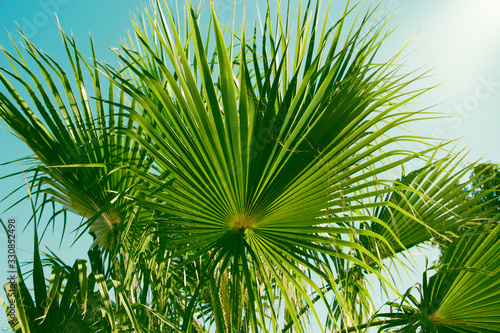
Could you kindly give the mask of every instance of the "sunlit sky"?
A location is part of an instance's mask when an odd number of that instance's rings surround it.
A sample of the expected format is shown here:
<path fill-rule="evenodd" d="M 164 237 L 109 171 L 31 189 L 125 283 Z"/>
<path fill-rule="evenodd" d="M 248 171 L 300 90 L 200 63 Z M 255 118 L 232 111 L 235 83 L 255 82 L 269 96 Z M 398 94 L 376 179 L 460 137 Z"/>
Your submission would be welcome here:
<path fill-rule="evenodd" d="M 429 36 L 429 50 L 436 54 L 435 62 L 441 66 L 440 70 L 449 70 L 451 82 L 459 82 L 459 87 L 465 91 L 475 89 L 474 85 L 478 75 L 483 75 L 491 72 L 498 61 L 498 55 L 500 51 L 499 35 L 500 27 L 500 2 L 496 0 L 468 1 L 459 0 L 454 7 L 440 5 L 431 19 L 433 23 L 423 29 L 431 29 L 439 33 Z"/>
<path fill-rule="evenodd" d="M 434 122 L 421 130 L 422 134 L 451 138 L 462 138 L 462 145 L 471 147 L 470 161 L 480 158 L 500 163 L 500 151 L 497 147 L 500 137 L 500 131 L 497 126 L 500 118 L 500 22 L 500 0 L 473 0 L 425 1 L 400 1 L 401 5 L 394 18 L 395 23 L 402 22 L 401 28 L 396 31 L 393 42 L 405 40 L 411 33 L 416 33 L 412 44 L 417 50 L 408 62 L 415 66 L 426 65 L 433 69 L 435 83 L 442 82 L 442 86 L 422 98 L 432 104 L 443 103 L 433 109 L 436 111 L 449 113 L 457 118 Z"/>
<path fill-rule="evenodd" d="M 407 50 L 415 50 L 406 58 L 409 70 L 423 66 L 425 70 L 433 68 L 433 76 L 426 80 L 427 84 L 443 83 L 440 87 L 422 97 L 422 106 L 438 104 L 433 110 L 454 115 L 453 119 L 433 121 L 415 128 L 419 134 L 432 136 L 461 139 L 460 147 L 468 147 L 472 150 L 466 161 L 472 162 L 480 158 L 500 163 L 500 132 L 498 128 L 500 120 L 500 0 L 383 0 L 382 14 L 395 15 L 389 26 L 394 27 L 400 23 L 400 27 L 391 36 L 382 52 L 390 56 L 413 37 Z M 124 29 L 130 29 L 130 14 L 141 6 L 139 1 L 133 0 L 82 1 L 70 0 L 4 0 L 0 2 L 0 22 L 17 40 L 15 20 L 34 43 L 57 59 L 63 58 L 61 44 L 53 11 L 57 14 L 62 26 L 67 32 L 72 31 L 81 48 L 87 46 L 89 32 L 92 33 L 100 58 L 109 63 L 114 62 L 111 52 L 106 50 L 106 46 L 118 46 L 117 40 L 123 35 Z M 0 215 L 4 221 L 12 217 L 17 218 L 19 225 L 18 254 L 22 260 L 29 260 L 32 247 L 32 232 L 28 230 L 21 235 L 21 225 L 30 217 L 28 205 L 22 204 L 6 213 L 2 212 L 14 201 L 0 202 Z M 31 154 L 29 150 L 11 134 L 0 128 L 0 164 Z M 58 250 L 58 233 L 54 236 L 47 236 L 44 243 L 57 252 L 70 264 L 78 257 L 85 258 L 86 254 L 76 249 L 68 250 L 71 238 Z M 233 0 L 215 1 L 215 7 L 223 22 L 230 23 Z M 4 197 L 16 187 L 22 185 L 21 179 L 9 180 L 0 180 L 0 197 Z M 248 21 L 256 16 L 255 1 L 236 0 L 239 13 L 244 3 Z M 6 265 L 5 236 L 0 232 L 1 247 L 0 252 L 0 273 Z M 13 50 L 5 29 L 0 29 L 0 44 L 9 50 Z M 0 177 L 16 170 L 11 167 L 0 167 Z M 4 311 L 0 311 L 0 332 L 5 324 Z M 345 6 L 345 1 L 333 1 L 336 8 Z M 5 57 L 0 56 L 0 66 L 8 66 Z M 80 249 L 91 243 L 86 239 Z"/>

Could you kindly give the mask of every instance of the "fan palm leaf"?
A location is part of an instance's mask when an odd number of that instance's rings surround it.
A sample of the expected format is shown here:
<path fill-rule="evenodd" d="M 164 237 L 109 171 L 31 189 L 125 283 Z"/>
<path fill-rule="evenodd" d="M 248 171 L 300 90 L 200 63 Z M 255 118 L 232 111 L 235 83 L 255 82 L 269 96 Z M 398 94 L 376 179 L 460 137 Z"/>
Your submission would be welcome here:
<path fill-rule="evenodd" d="M 422 332 L 500 332 L 500 321 L 498 315 L 500 308 L 498 286 L 500 282 L 499 262 L 500 240 L 500 226 L 495 219 L 470 230 L 453 241 L 445 252 L 436 273 L 428 279 L 426 271 L 423 276 L 423 286 L 419 287 L 421 300 L 419 302 L 411 293 L 411 289 L 405 294 L 405 298 L 399 303 L 390 303 L 398 312 L 378 314 L 379 317 L 392 319 L 378 322 L 382 328 L 398 327 L 400 332 L 412 332 L 419 328 Z"/>
<path fill-rule="evenodd" d="M 240 287 L 246 292 L 245 316 L 253 328 L 278 327 L 280 312 L 276 299 L 283 299 L 283 312 L 294 321 L 298 331 L 307 330 L 297 313 L 306 303 L 319 321 L 310 296 L 311 292 L 326 301 L 318 281 L 328 284 L 337 297 L 342 310 L 342 325 L 351 321 L 335 281 L 336 274 L 328 257 L 345 259 L 377 274 L 371 265 L 380 259 L 359 243 L 359 235 L 376 238 L 389 248 L 394 248 L 381 233 L 359 228 L 362 222 L 374 222 L 394 239 L 399 240 L 389 218 L 378 216 L 377 211 L 389 205 L 416 223 L 426 225 L 409 207 L 397 207 L 388 200 L 377 199 L 409 187 L 384 177 L 385 172 L 440 149 L 429 144 L 427 150 L 416 152 L 395 148 L 396 144 L 426 140 L 412 135 L 387 136 L 391 130 L 412 121 L 434 115 L 408 110 L 403 107 L 425 91 L 408 89 L 412 82 L 420 77 L 400 74 L 394 59 L 380 64 L 373 60 L 384 37 L 376 28 L 371 36 L 361 32 L 371 13 L 366 14 L 359 29 L 351 28 L 343 45 L 340 40 L 349 8 L 333 27 L 319 21 L 319 5 L 312 6 L 310 1 L 303 16 L 299 9 L 295 49 L 290 52 L 291 32 L 279 14 L 276 20 L 276 32 L 272 33 L 269 7 L 266 14 L 261 51 L 255 28 L 253 38 L 247 40 L 244 24 L 239 36 L 231 35 L 228 47 L 214 11 L 211 18 L 215 45 L 211 47 L 208 39 L 203 41 L 194 9 L 188 7 L 189 33 L 182 42 L 178 27 L 169 11 L 156 2 L 135 27 L 134 38 L 139 44 L 117 53 L 130 75 L 127 79 L 111 68 L 104 68 L 110 78 L 133 98 L 139 109 L 129 108 L 130 117 L 135 120 L 153 142 L 148 142 L 135 132 L 128 133 L 153 156 L 160 169 L 175 176 L 173 183 L 159 191 L 156 183 L 144 206 L 170 215 L 159 226 L 159 232 L 191 262 L 201 257 L 205 258 L 207 282 L 200 281 L 199 288 L 205 288 L 214 278 L 216 289 L 226 289 L 228 275 L 231 282 L 226 300 L 232 307 L 231 316 L 218 326 L 219 330 L 238 329 L 242 319 Z M 288 282 L 297 290 L 297 297 L 288 292 Z M 296 53 L 292 60 L 288 53 Z"/>
<path fill-rule="evenodd" d="M 499 294 L 500 274 L 499 268 L 500 256 L 500 226 L 496 223 L 492 226 L 486 225 L 463 236 L 454 241 L 443 257 L 444 268 L 429 280 L 429 284 L 425 290 L 424 296 L 434 309 L 429 318 L 438 325 L 459 331 L 463 330 L 482 331 L 500 331 L 500 321 L 498 314 L 500 310 Z"/>

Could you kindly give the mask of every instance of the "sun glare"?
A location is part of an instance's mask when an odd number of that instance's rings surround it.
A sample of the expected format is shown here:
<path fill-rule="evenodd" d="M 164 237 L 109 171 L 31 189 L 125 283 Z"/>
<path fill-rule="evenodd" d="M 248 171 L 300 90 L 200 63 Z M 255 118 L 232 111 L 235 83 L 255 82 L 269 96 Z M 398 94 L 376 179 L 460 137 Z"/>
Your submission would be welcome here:
<path fill-rule="evenodd" d="M 455 2 L 453 7 L 449 6 L 443 7 L 439 17 L 435 22 L 436 26 L 433 30 L 435 34 L 430 41 L 433 45 L 432 49 L 436 52 L 436 57 L 440 67 L 450 71 L 451 79 L 466 82 L 472 80 L 477 80 L 478 73 L 484 73 L 491 62 L 498 58 L 500 51 L 500 22 L 498 18 L 500 14 L 500 0 L 485 0 L 467 1 L 463 0 Z"/>

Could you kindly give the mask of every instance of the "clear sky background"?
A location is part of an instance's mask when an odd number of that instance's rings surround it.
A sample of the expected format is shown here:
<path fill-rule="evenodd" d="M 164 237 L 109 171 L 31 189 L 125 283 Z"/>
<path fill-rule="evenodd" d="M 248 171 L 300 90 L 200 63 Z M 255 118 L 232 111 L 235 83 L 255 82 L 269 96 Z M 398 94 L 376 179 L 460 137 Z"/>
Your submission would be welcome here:
<path fill-rule="evenodd" d="M 468 147 L 472 150 L 466 161 L 473 162 L 480 158 L 500 163 L 500 120 L 500 0 L 384 0 L 380 15 L 395 15 L 389 26 L 401 25 L 389 39 L 382 51 L 382 57 L 392 55 L 413 37 L 408 49 L 414 51 L 406 58 L 409 71 L 422 66 L 426 69 L 435 68 L 425 84 L 436 84 L 442 82 L 442 86 L 421 97 L 422 107 L 437 104 L 433 111 L 446 112 L 455 118 L 428 122 L 414 129 L 419 134 L 441 138 L 461 138 L 460 147 Z M 93 36 L 99 59 L 115 65 L 115 59 L 106 46 L 116 46 L 125 29 L 131 29 L 130 13 L 138 11 L 142 4 L 137 0 L 83 0 L 0 0 L 0 23 L 5 29 L 0 29 L 0 44 L 8 50 L 13 50 L 5 28 L 18 40 L 16 21 L 33 43 L 57 59 L 65 59 L 54 13 L 56 13 L 64 30 L 73 33 L 81 50 L 88 47 L 89 31 Z M 22 261 L 31 260 L 33 232 L 29 229 L 22 233 L 22 226 L 31 217 L 28 203 L 22 203 L 4 214 L 4 210 L 14 201 L 10 199 L 0 204 L 0 215 L 5 223 L 9 217 L 18 221 L 18 255 Z M 72 236 L 67 237 L 61 248 L 57 248 L 61 230 L 56 228 L 56 233 L 47 235 L 43 241 L 70 265 L 77 258 L 86 258 L 86 249 L 90 244 L 90 237 L 82 239 L 76 247 L 70 248 Z M 0 164 L 31 154 L 25 145 L 5 130 L 5 124 L 0 123 Z M 233 2 L 237 4 L 237 15 L 241 16 L 244 6 L 247 20 L 253 21 L 257 14 L 255 0 L 213 0 L 221 22 L 231 23 Z M 7 258 L 6 237 L 0 231 L 0 286 L 6 282 L 3 272 Z M 22 178 L 0 180 L 0 198 L 4 197 L 14 189 L 22 184 Z M 0 167 L 0 177 L 14 171 L 16 167 Z M 6 324 L 4 313 L 0 309 L 0 333 Z M 205 19 L 209 13 L 209 1 L 205 1 L 203 12 Z M 346 1 L 334 1 L 335 8 L 343 8 Z M 0 56 L 0 66 L 9 67 L 4 57 Z M 73 217 L 70 222 L 74 228 L 80 220 Z M 166 1 L 176 6 L 176 0 Z M 262 11 L 265 1 L 259 2 Z M 178 6 L 182 6 L 184 2 L 179 1 Z"/>

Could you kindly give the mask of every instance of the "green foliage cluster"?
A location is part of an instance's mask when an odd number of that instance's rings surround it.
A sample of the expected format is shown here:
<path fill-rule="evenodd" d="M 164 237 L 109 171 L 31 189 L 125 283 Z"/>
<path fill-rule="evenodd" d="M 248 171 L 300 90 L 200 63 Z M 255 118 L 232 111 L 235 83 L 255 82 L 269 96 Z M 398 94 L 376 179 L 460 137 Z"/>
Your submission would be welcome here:
<path fill-rule="evenodd" d="M 449 141 L 436 146 L 431 139 L 397 130 L 416 121 L 432 119 L 440 116 L 425 110 L 412 111 L 407 106 L 430 89 L 413 89 L 413 83 L 426 75 L 403 72 L 397 55 L 381 64 L 376 57 L 386 38 L 384 27 L 368 25 L 378 10 L 347 5 L 339 20 L 331 25 L 327 11 L 317 2 L 300 3 L 295 23 L 289 13 L 290 3 L 273 16 L 268 6 L 259 31 L 256 21 L 250 32 L 244 22 L 239 31 L 223 29 L 212 9 L 209 31 L 200 31 L 197 12 L 189 2 L 183 20 L 175 19 L 169 8 L 156 1 L 134 23 L 134 29 L 115 53 L 123 67 L 117 68 L 98 62 L 91 42 L 92 61 L 85 60 L 72 37 L 61 31 L 70 71 L 25 39 L 22 49 L 13 41 L 16 53 L 4 52 L 12 68 L 0 68 L 0 117 L 35 153 L 26 172 L 35 227 L 33 273 L 34 290 L 29 292 L 20 268 L 17 292 L 9 302 L 15 303 L 17 319 L 10 324 L 16 332 L 309 332 L 315 327 L 323 332 L 354 332 L 376 327 L 381 331 L 420 332 L 500 332 L 500 298 L 499 289 L 500 227 L 488 207 L 497 203 L 498 170 L 462 165 L 464 154 L 451 150 Z M 41 259 L 38 232 L 46 218 L 47 206 L 53 209 L 47 223 L 57 223 L 69 210 L 85 218 L 79 228 L 81 234 L 88 232 L 95 238 L 87 260 L 77 260 L 71 268 L 52 254 Z M 398 262 L 408 249 L 440 236 L 451 241 L 434 276 L 425 275 L 421 286 L 403 293 L 396 289 L 387 262 Z M 370 283 L 374 279 L 400 298 L 376 312 Z M 405 174 L 408 162 L 423 161 L 424 167 Z M 404 148 L 414 142 L 426 147 L 421 151 Z M 43 265 L 53 270 L 49 279 L 44 276 Z M 454 237 L 463 226 L 472 226 L 459 237 Z"/>

